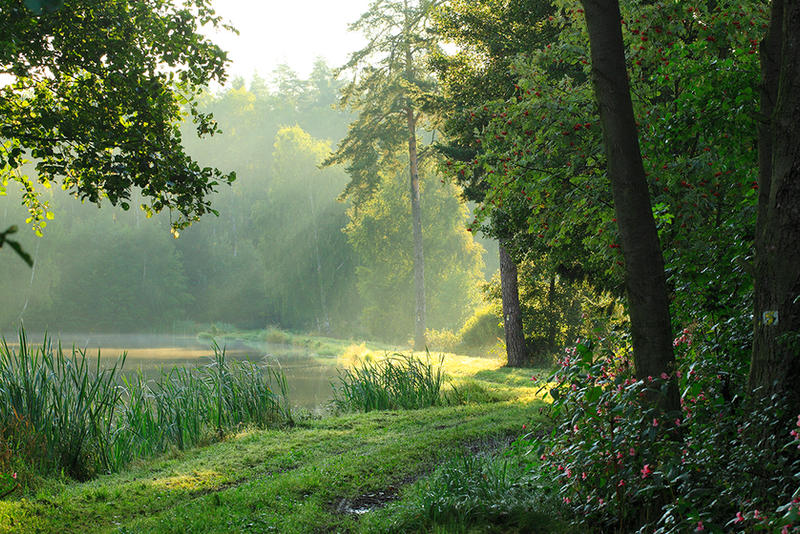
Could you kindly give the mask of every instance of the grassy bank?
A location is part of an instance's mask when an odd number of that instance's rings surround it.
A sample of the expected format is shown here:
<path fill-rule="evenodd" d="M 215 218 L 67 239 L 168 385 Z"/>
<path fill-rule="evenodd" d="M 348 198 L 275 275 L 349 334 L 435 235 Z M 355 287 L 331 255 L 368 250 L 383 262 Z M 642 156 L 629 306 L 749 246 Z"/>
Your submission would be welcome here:
<path fill-rule="evenodd" d="M 528 380 L 531 371 L 485 369 L 475 372 L 465 366 L 463 380 L 473 381 L 482 391 L 492 390 L 506 401 L 408 411 L 375 412 L 302 420 L 291 429 L 248 431 L 229 436 L 222 442 L 133 464 L 128 470 L 84 483 L 49 481 L 34 494 L 21 497 L 13 495 L 0 502 L 0 532 L 392 532 L 398 529 L 430 531 L 418 503 L 433 472 L 456 457 L 486 455 L 537 423 L 540 405 Z M 452 525 L 441 531 L 460 531 L 460 527 Z"/>

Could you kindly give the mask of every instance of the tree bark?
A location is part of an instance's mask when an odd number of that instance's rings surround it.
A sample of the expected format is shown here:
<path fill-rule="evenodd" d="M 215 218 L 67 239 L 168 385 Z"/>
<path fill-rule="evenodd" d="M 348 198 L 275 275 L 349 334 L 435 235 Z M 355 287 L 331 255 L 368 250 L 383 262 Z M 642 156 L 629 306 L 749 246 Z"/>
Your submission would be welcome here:
<path fill-rule="evenodd" d="M 554 310 L 555 292 L 555 274 L 551 274 L 549 282 L 548 295 L 547 294 L 549 320 L 547 337 L 548 349 L 553 352 L 556 347 L 555 339 L 556 337 L 556 314 Z"/>
<path fill-rule="evenodd" d="M 308 189 L 310 208 L 310 213 L 312 221 L 313 234 L 317 276 L 320 302 L 320 310 L 322 317 L 321 321 L 318 318 L 318 330 L 328 335 L 331 333 L 330 322 L 326 299 L 319 246 L 318 224 L 313 190 L 310 181 Z"/>
<path fill-rule="evenodd" d="M 518 290 L 518 272 L 516 264 L 507 251 L 502 240 L 499 246 L 502 308 L 503 314 L 503 323 L 507 356 L 507 367 L 523 367 L 528 363 L 527 350 L 524 337 Z"/>
<path fill-rule="evenodd" d="M 761 67 L 762 71 L 761 110 L 763 123 L 759 127 L 759 192 L 754 281 L 754 339 L 749 381 L 750 387 L 765 395 L 778 394 L 790 405 L 793 414 L 800 413 L 800 127 L 797 122 L 800 111 L 800 2 L 796 0 L 773 0 L 769 30 L 761 45 Z"/>
<path fill-rule="evenodd" d="M 593 84 L 603 130 L 603 137 L 625 267 L 626 289 L 637 378 L 658 377 L 663 373 L 672 374 L 675 370 L 671 326 L 662 252 L 653 216 L 641 155 L 630 93 L 621 28 L 621 16 L 618 0 L 582 0 L 590 40 Z M 673 378 L 666 394 L 655 399 L 664 410 L 680 409 L 676 382 Z"/>
<path fill-rule="evenodd" d="M 423 249 L 419 179 L 418 170 L 418 159 L 416 137 L 416 121 L 413 110 L 409 105 L 406 110 L 409 139 L 408 144 L 410 176 L 410 193 L 411 197 L 414 255 L 415 309 L 415 325 L 414 346 L 415 350 L 424 350 L 426 346 L 425 334 L 426 326 L 426 312 L 424 266 L 424 253 Z"/>

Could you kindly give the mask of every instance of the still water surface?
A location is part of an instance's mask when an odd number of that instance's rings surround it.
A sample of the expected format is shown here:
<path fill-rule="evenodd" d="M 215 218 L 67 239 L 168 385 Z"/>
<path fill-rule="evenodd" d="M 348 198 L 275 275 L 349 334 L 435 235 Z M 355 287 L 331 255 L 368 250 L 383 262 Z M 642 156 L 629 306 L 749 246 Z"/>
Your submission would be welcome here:
<path fill-rule="evenodd" d="M 50 339 L 55 347 L 59 341 L 65 350 L 75 347 L 87 350 L 87 356 L 96 357 L 99 348 L 102 364 L 111 366 L 123 352 L 127 354 L 123 372 L 132 373 L 140 371 L 147 377 L 156 377 L 162 369 L 167 370 L 175 366 L 196 366 L 209 364 L 213 359 L 212 341 L 200 340 L 193 336 L 171 335 L 89 334 L 61 334 Z M 293 405 L 312 410 L 324 407 L 332 397 L 331 383 L 338 376 L 335 358 L 319 356 L 305 348 L 278 344 L 233 342 L 229 341 L 224 344 L 226 358 L 233 360 L 247 360 L 281 367 L 287 379 L 289 403 Z M 43 335 L 28 335 L 29 344 L 41 344 Z M 9 346 L 18 344 L 16 335 L 6 335 Z"/>

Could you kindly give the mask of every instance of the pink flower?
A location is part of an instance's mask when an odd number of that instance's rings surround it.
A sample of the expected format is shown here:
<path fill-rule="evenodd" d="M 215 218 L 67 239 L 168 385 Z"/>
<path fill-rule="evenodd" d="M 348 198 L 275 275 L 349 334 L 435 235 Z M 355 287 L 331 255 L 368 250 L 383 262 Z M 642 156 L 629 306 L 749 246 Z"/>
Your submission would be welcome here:
<path fill-rule="evenodd" d="M 651 473 L 652 475 L 652 470 L 650 469 L 649 464 L 644 464 L 643 469 L 642 470 L 641 468 L 642 478 L 647 478 Z"/>
<path fill-rule="evenodd" d="M 659 424 L 657 419 L 655 418 L 653 418 L 652 426 L 655 427 L 657 427 Z"/>
<path fill-rule="evenodd" d="M 669 375 L 667 373 L 663 372 L 662 372 L 660 376 L 662 379 L 667 380 L 669 379 Z"/>
<path fill-rule="evenodd" d="M 623 479 L 621 479 L 618 484 L 618 487 L 624 487 L 625 485 L 625 480 Z"/>
<path fill-rule="evenodd" d="M 582 472 L 581 475 L 581 479 L 585 480 L 587 477 L 586 473 L 584 472 Z"/>
<path fill-rule="evenodd" d="M 741 512 L 739 510 L 736 515 L 736 519 L 733 521 L 737 524 L 743 522 L 745 519 Z"/>
<path fill-rule="evenodd" d="M 695 532 L 700 532 L 705 530 L 704 527 L 703 523 L 702 521 L 698 521 L 697 526 L 695 530 Z"/>
<path fill-rule="evenodd" d="M 17 478 L 17 474 L 15 471 L 12 476 L 12 478 L 16 480 Z"/>

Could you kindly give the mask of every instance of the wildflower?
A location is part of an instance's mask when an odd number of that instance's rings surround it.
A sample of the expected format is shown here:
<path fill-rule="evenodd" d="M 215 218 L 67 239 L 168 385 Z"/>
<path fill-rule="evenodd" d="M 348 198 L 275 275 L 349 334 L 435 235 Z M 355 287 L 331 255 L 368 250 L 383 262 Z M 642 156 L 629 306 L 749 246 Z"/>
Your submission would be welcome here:
<path fill-rule="evenodd" d="M 659 425 L 658 420 L 655 418 L 653 418 L 652 426 L 654 427 L 658 427 Z"/>
<path fill-rule="evenodd" d="M 17 474 L 15 471 L 12 476 L 12 478 L 16 480 L 17 478 Z"/>
<path fill-rule="evenodd" d="M 621 479 L 618 484 L 618 487 L 624 487 L 625 485 L 625 480 L 623 479 Z"/>
<path fill-rule="evenodd" d="M 737 524 L 743 522 L 745 519 L 741 512 L 739 510 L 736 515 L 736 519 L 733 521 Z"/>
<path fill-rule="evenodd" d="M 582 472 L 581 475 L 581 479 L 584 480 L 587 478 L 587 474 L 584 472 Z"/>
<path fill-rule="evenodd" d="M 644 464 L 643 469 L 642 470 L 641 468 L 642 478 L 647 478 L 651 473 L 652 475 L 652 470 L 650 469 L 649 464 Z"/>
<path fill-rule="evenodd" d="M 705 530 L 704 526 L 702 521 L 698 521 L 697 526 L 695 530 L 695 532 L 700 532 Z"/>
<path fill-rule="evenodd" d="M 665 372 L 662 372 L 660 376 L 662 380 L 667 380 L 669 379 L 669 375 Z"/>

